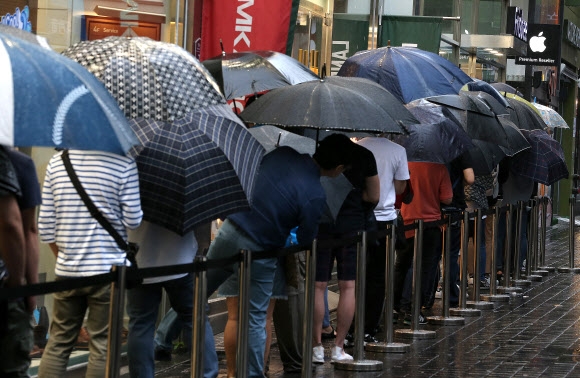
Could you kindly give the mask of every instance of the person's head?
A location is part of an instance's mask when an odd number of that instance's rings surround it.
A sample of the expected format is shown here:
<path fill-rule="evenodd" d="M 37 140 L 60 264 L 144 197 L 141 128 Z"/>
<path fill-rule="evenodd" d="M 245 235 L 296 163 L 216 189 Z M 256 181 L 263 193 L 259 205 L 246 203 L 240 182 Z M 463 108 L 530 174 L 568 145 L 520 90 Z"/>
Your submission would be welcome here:
<path fill-rule="evenodd" d="M 319 142 L 317 149 L 313 157 L 321 169 L 321 175 L 333 177 L 337 176 L 345 170 L 349 168 L 352 163 L 354 144 L 345 134 L 331 134 Z"/>

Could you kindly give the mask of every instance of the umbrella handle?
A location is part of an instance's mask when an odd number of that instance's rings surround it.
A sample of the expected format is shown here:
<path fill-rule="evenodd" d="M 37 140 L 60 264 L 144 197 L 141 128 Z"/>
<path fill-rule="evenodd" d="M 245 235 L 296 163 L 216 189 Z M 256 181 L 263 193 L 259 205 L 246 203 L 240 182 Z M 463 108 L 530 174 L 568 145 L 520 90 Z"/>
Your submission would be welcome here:
<path fill-rule="evenodd" d="M 223 46 L 223 42 L 221 38 L 220 39 L 220 47 L 222 52 L 222 56 L 225 56 L 226 54 Z"/>
<path fill-rule="evenodd" d="M 275 147 L 279 147 L 280 146 L 280 142 L 282 134 L 281 131 L 278 136 L 277 143 L 276 141 Z"/>

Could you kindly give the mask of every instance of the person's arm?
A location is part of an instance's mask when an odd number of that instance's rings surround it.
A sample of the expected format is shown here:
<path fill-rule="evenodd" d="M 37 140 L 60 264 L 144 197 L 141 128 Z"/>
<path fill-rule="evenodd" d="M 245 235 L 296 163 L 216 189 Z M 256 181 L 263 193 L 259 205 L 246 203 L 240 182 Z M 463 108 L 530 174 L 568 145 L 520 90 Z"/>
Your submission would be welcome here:
<path fill-rule="evenodd" d="M 471 185 L 474 183 L 475 179 L 475 177 L 474 172 L 472 168 L 465 168 L 467 169 L 463 169 L 464 184 Z"/>
<path fill-rule="evenodd" d="M 16 198 L 12 195 L 0 196 L 0 256 L 6 265 L 9 275 L 5 283 L 7 287 L 15 287 L 25 284 L 25 268 L 26 262 L 25 245 L 25 239 L 22 224 L 22 219 Z"/>
<path fill-rule="evenodd" d="M 312 243 L 318 232 L 318 224 L 326 204 L 325 197 L 309 200 L 302 208 L 301 216 L 297 231 L 296 232 L 296 237 L 299 245 L 306 245 Z"/>
<path fill-rule="evenodd" d="M 380 183 L 378 175 L 367 177 L 365 179 L 365 184 L 366 188 L 362 191 L 362 199 L 366 202 L 373 204 L 377 204 L 379 202 L 380 194 Z"/>
<path fill-rule="evenodd" d="M 58 247 L 56 243 L 50 243 L 48 244 L 51 250 L 55 257 L 58 257 Z"/>
<path fill-rule="evenodd" d="M 124 176 L 124 184 L 119 195 L 123 217 L 122 221 L 126 228 L 131 229 L 136 229 L 141 223 L 143 216 L 140 199 L 139 180 L 136 163 L 133 160 L 127 167 Z"/>
<path fill-rule="evenodd" d="M 407 186 L 407 180 L 398 180 L 394 179 L 393 181 L 394 183 L 395 193 L 398 195 L 402 194 L 405 190 Z"/>

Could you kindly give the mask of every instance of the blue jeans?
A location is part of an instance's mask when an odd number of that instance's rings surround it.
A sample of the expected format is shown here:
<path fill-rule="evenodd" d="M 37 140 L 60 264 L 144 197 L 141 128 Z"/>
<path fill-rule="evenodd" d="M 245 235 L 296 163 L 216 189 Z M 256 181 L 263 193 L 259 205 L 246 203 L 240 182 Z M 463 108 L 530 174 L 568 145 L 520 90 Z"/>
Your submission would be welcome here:
<path fill-rule="evenodd" d="M 173 341 L 178 338 L 182 330 L 183 324 L 181 320 L 178 315 L 171 307 L 168 312 L 164 316 L 159 324 L 155 333 L 154 341 L 156 350 L 158 348 L 163 350 L 172 351 L 173 349 Z"/>
<path fill-rule="evenodd" d="M 264 352 L 266 337 L 265 329 L 266 321 L 266 313 L 272 293 L 274 277 L 277 264 L 277 257 L 252 261 L 251 268 L 249 326 L 249 331 L 247 343 L 248 353 L 248 377 L 263 377 L 264 361 Z M 207 254 L 208 260 L 225 258 L 235 255 L 242 249 L 256 252 L 264 249 L 227 218 L 220 228 L 216 237 L 212 243 Z M 209 298 L 218 288 L 235 270 L 237 265 L 230 265 L 215 269 L 210 269 L 207 273 L 207 292 Z M 213 343 L 213 333 L 206 332 L 206 347 L 209 337 Z M 215 348 L 205 350 L 206 354 L 216 355 Z M 217 356 L 214 366 L 217 372 Z M 210 319 L 206 319 L 208 325 Z M 239 343 L 245 340 L 238 340 Z"/>
<path fill-rule="evenodd" d="M 153 377 L 155 372 L 154 351 L 154 338 L 156 321 L 158 316 L 158 311 L 162 296 L 163 288 L 168 296 L 171 306 L 179 316 L 184 329 L 184 341 L 187 347 L 191 348 L 193 293 L 193 276 L 189 274 L 177 279 L 151 284 L 142 285 L 127 291 L 127 312 L 130 318 L 127 344 L 130 376 L 136 378 L 146 378 Z M 214 363 L 204 354 L 206 369 Z"/>

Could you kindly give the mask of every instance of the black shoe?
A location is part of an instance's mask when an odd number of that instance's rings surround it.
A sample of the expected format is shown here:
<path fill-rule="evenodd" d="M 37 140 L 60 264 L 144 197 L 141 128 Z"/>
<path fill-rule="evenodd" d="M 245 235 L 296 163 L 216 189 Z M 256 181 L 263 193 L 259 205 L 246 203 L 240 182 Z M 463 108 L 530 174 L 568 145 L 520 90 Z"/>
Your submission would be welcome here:
<path fill-rule="evenodd" d="M 329 332 L 321 332 L 321 339 L 323 340 L 327 340 L 336 338 L 336 332 L 334 328 L 330 324 L 331 331 Z"/>
<path fill-rule="evenodd" d="M 377 343 L 379 342 L 373 335 L 369 334 L 365 334 L 364 339 L 364 345 L 366 346 L 367 343 Z"/>
<path fill-rule="evenodd" d="M 404 322 L 405 325 L 411 325 L 412 319 L 412 314 L 410 313 L 405 313 Z M 420 311 L 419 318 L 419 323 L 420 325 L 425 324 L 427 324 L 427 321 L 423 313 L 421 312 Z"/>
<path fill-rule="evenodd" d="M 347 333 L 345 337 L 344 344 L 343 348 L 350 348 L 354 347 L 354 336 L 351 332 L 347 332 Z"/>
<path fill-rule="evenodd" d="M 160 348 L 156 348 L 154 354 L 154 359 L 157 361 L 171 361 L 172 359 L 172 355 L 171 351 L 166 349 Z"/>

